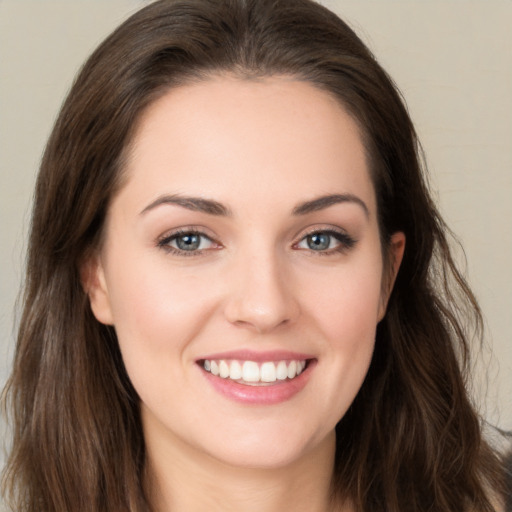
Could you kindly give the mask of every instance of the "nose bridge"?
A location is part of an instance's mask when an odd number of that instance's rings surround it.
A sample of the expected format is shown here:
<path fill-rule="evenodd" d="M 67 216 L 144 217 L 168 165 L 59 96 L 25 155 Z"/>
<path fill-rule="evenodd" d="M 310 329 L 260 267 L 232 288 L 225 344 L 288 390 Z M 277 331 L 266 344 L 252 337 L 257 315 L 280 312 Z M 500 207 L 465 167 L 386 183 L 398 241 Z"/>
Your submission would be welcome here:
<path fill-rule="evenodd" d="M 267 332 L 283 324 L 293 321 L 298 313 L 298 304 L 292 290 L 291 284 L 287 278 L 286 257 L 278 250 L 269 244 L 259 243 L 254 240 L 244 250 L 240 250 L 232 270 L 230 292 L 226 307 L 226 317 L 232 323 L 250 328 L 258 332 Z"/>

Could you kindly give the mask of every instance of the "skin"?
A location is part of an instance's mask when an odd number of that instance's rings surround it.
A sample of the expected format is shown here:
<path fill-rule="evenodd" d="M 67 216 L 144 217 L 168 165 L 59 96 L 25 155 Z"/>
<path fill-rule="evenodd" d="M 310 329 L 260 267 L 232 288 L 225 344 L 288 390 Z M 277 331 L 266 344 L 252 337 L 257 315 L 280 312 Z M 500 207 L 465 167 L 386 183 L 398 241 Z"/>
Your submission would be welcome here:
<path fill-rule="evenodd" d="M 282 76 L 252 81 L 216 75 L 205 81 L 173 89 L 150 106 L 141 119 L 128 158 L 125 184 L 109 206 L 103 246 L 89 263 L 87 286 L 93 311 L 99 321 L 115 326 L 126 369 L 139 396 L 148 455 L 148 485 L 156 510 L 330 511 L 329 485 L 334 459 L 335 426 L 356 396 L 371 362 L 377 322 L 384 316 L 389 291 L 382 283 L 392 282 L 400 263 L 405 241 L 402 233 L 394 233 L 389 249 L 393 266 L 390 280 L 385 280 L 374 190 L 357 124 L 334 98 L 310 84 Z M 305 387 L 290 399 L 273 405 L 239 403 L 219 394 L 207 380 L 196 360 L 209 354 L 242 349 L 255 351 L 288 350 L 311 354 L 315 361 Z M 160 201 L 163 195 L 201 198 L 219 202 L 230 214 L 218 215 Z M 198 251 L 177 252 L 176 239 L 168 241 L 176 229 L 192 230 L 205 233 Z M 299 215 L 294 211 L 301 203 L 337 193 L 350 199 Z M 331 236 L 328 250 L 311 249 L 309 232 L 341 231 L 341 241 Z"/>

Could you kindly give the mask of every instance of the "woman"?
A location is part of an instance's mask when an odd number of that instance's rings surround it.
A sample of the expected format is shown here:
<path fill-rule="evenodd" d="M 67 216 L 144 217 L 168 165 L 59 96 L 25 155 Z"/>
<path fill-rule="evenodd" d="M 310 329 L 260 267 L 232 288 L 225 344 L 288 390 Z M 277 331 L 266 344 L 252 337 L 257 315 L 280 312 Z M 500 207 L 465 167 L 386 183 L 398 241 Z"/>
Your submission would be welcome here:
<path fill-rule="evenodd" d="M 352 30 L 330 12 L 310 1 L 162 0 L 139 11 L 110 36 L 89 59 L 68 96 L 48 144 L 37 183 L 30 242 L 24 312 L 8 394 L 13 410 L 14 442 L 5 481 L 15 511 L 205 510 L 491 511 L 503 490 L 500 458 L 482 438 L 480 422 L 465 391 L 470 336 L 481 320 L 478 306 L 450 256 L 444 226 L 430 198 L 422 177 L 414 128 L 393 84 Z"/>

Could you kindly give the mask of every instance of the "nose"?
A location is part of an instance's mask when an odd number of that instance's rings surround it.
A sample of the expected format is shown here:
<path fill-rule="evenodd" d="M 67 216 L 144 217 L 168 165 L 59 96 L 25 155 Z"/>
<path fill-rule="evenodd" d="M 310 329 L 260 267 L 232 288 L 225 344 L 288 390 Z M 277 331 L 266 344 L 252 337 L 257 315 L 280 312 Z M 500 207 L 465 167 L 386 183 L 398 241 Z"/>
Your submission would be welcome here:
<path fill-rule="evenodd" d="M 258 256 L 253 254 L 251 257 L 242 259 L 232 270 L 230 277 L 231 284 L 230 291 L 225 307 L 225 315 L 227 320 L 234 325 L 246 328 L 258 333 L 268 333 L 283 325 L 293 323 L 297 318 L 300 310 L 298 301 L 293 289 L 293 281 L 285 268 L 285 264 L 279 262 L 277 256 L 270 254 Z"/>

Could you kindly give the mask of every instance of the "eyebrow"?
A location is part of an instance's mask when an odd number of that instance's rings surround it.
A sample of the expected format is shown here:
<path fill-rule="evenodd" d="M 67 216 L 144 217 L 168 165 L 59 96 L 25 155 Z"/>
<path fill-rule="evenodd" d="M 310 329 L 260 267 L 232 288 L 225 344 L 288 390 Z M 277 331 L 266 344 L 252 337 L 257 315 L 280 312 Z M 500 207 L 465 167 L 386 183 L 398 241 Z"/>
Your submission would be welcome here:
<path fill-rule="evenodd" d="M 231 210 L 220 202 L 214 200 L 196 197 L 175 194 L 161 196 L 144 208 L 140 214 L 142 215 L 156 208 L 161 205 L 176 205 L 189 210 L 217 216 L 232 216 Z M 300 203 L 293 209 L 292 214 L 295 216 L 301 216 L 321 210 L 340 203 L 352 203 L 360 206 L 363 210 L 366 216 L 369 217 L 369 210 L 365 202 L 358 197 L 352 194 L 330 194 L 308 201 Z"/>
<path fill-rule="evenodd" d="M 358 197 L 352 194 L 330 194 L 308 201 L 301 203 L 294 208 L 292 213 L 297 216 L 304 215 L 324 209 L 336 204 L 343 203 L 352 203 L 360 206 L 363 210 L 367 218 L 370 216 L 368 207 L 364 201 Z"/>
<path fill-rule="evenodd" d="M 231 216 L 232 214 L 229 208 L 218 202 L 213 200 L 196 197 L 184 196 L 175 194 L 173 195 L 165 195 L 158 198 L 147 206 L 141 211 L 141 215 L 142 215 L 155 208 L 161 205 L 176 205 L 190 210 L 217 216 Z"/>

